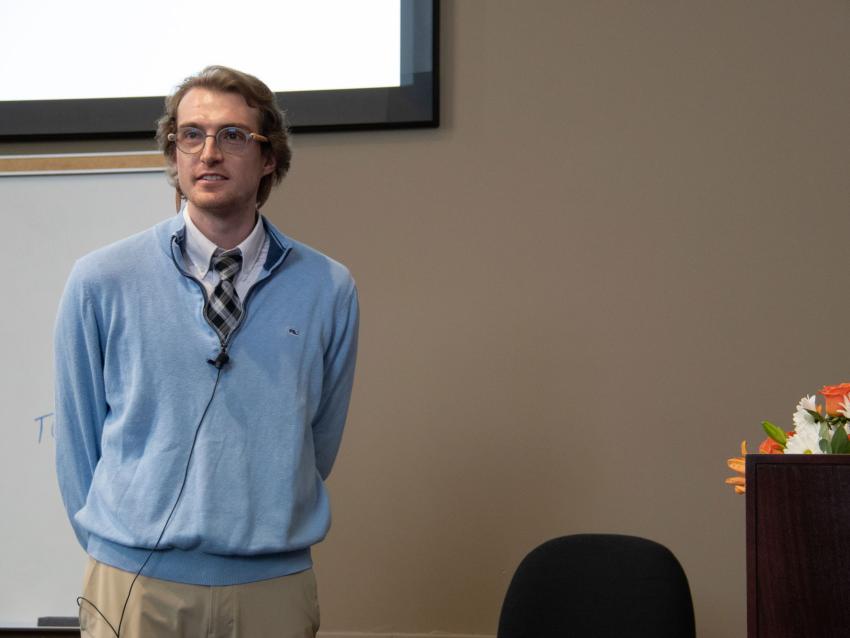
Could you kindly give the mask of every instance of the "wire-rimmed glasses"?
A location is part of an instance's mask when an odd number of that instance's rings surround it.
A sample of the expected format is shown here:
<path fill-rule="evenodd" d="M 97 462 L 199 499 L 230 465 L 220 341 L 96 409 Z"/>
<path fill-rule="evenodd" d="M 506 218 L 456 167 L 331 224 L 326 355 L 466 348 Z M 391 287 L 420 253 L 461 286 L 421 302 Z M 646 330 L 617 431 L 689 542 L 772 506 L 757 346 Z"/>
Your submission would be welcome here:
<path fill-rule="evenodd" d="M 179 151 L 188 154 L 197 154 L 201 152 L 208 137 L 213 137 L 219 149 L 224 152 L 238 155 L 244 153 L 251 141 L 268 142 L 268 138 L 260 134 L 248 131 L 238 127 L 229 126 L 219 129 L 215 135 L 207 134 L 198 127 L 179 127 L 176 133 L 169 133 L 167 139 L 175 143 Z"/>

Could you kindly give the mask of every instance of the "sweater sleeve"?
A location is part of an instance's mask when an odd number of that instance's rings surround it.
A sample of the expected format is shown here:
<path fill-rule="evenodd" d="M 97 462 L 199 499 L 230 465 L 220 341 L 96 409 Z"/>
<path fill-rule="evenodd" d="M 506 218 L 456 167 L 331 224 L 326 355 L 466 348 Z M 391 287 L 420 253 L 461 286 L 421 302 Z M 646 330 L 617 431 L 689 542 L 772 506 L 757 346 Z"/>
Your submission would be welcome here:
<path fill-rule="evenodd" d="M 351 280 L 348 293 L 338 307 L 335 318 L 333 338 L 324 355 L 324 374 L 321 400 L 312 427 L 316 459 L 316 466 L 322 478 L 327 479 L 339 449 L 352 391 L 357 350 L 359 319 L 359 306 L 356 288 Z"/>
<path fill-rule="evenodd" d="M 101 454 L 100 440 L 107 409 L 103 377 L 103 355 L 95 311 L 86 292 L 79 268 L 75 266 L 66 285 L 59 307 L 54 334 L 55 430 L 56 466 L 60 492 L 73 529 L 83 549 L 87 547 L 88 533 L 76 522 L 75 515 L 85 505 L 95 469 Z"/>

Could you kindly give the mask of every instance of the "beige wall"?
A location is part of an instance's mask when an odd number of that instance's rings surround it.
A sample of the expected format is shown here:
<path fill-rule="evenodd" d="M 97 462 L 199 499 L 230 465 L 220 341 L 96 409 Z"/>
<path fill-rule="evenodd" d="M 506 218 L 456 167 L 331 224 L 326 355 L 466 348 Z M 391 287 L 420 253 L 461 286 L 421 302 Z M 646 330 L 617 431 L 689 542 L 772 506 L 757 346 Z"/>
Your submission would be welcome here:
<path fill-rule="evenodd" d="M 357 277 L 362 301 L 361 355 L 347 436 L 331 482 L 335 523 L 329 539 L 316 550 L 325 632 L 372 635 L 421 634 L 493 635 L 508 579 L 525 552 L 550 537 L 588 531 L 638 534 L 666 543 L 679 557 L 691 581 L 700 638 L 743 638 L 745 631 L 744 501 L 724 487 L 725 461 L 744 437 L 757 444 L 762 418 L 788 425 L 796 400 L 826 383 L 850 381 L 848 361 L 850 201 L 850 4 L 845 0 L 695 0 L 683 2 L 609 0 L 443 0 L 443 125 L 438 129 L 297 136 L 293 170 L 264 211 L 287 232 L 344 261 Z M 150 143 L 95 142 L 83 150 L 140 150 Z M 0 152 L 33 151 L 40 145 L 5 145 Z"/>
<path fill-rule="evenodd" d="M 336 524 L 316 553 L 325 631 L 375 635 L 448 633 L 493 635 L 511 572 L 528 549 L 553 536 L 590 531 L 640 534 L 667 544 L 679 557 L 691 581 L 700 638 L 733 638 L 745 636 L 744 502 L 724 487 L 725 463 L 744 436 L 757 443 L 762 418 L 788 424 L 796 400 L 824 384 L 850 380 L 846 326 L 850 320 L 847 246 L 850 241 L 850 81 L 850 5 L 844 0 L 709 0 L 682 2 L 606 0 L 444 0 L 442 17 L 443 123 L 440 129 L 297 136 L 294 169 L 265 210 L 285 231 L 344 261 L 357 277 L 362 301 L 361 357 L 346 439 L 331 482 Z M 97 143 L 84 150 L 122 150 L 116 142 Z"/>
<path fill-rule="evenodd" d="M 797 399 L 827 383 L 850 380 L 846 326 L 850 317 L 848 278 L 850 132 L 847 63 L 850 46 L 850 6 L 845 0 L 684 2 L 455 0 L 442 3 L 443 125 L 437 130 L 298 136 L 293 171 L 266 211 L 289 233 L 337 257 L 353 270 L 362 296 L 361 355 L 349 426 L 331 484 L 336 520 L 329 539 L 316 551 L 325 629 L 330 632 L 494 634 L 502 597 L 514 567 L 529 548 L 552 536 L 592 530 L 640 534 L 665 543 L 678 555 L 690 579 L 701 638 L 745 636 L 744 501 L 724 488 L 725 463 L 744 436 L 757 443 L 762 418 L 788 424 Z"/>

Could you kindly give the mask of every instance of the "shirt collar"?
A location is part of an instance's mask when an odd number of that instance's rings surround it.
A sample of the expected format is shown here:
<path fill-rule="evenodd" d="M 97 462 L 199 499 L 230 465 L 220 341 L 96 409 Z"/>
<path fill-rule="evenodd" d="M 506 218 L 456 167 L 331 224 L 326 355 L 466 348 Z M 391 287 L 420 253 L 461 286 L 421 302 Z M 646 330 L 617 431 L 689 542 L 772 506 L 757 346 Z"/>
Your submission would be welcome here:
<path fill-rule="evenodd" d="M 185 246 L 185 253 L 199 274 L 201 278 L 205 277 L 210 268 L 211 260 L 215 253 L 223 251 L 199 230 L 192 221 L 185 206 L 182 214 L 186 225 Z M 266 232 L 260 216 L 257 214 L 257 220 L 252 231 L 247 238 L 236 247 L 241 249 L 243 268 L 257 260 L 265 240 Z"/>

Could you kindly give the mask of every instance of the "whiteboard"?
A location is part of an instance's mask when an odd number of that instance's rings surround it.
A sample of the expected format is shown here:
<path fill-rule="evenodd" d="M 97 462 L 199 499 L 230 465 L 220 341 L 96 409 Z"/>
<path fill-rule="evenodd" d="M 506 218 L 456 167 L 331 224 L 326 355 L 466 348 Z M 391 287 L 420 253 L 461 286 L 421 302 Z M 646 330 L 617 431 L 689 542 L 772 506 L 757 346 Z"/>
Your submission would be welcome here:
<path fill-rule="evenodd" d="M 7 435 L 0 449 L 0 511 L 2 515 L 2 539 L 0 549 L 0 627 L 34 627 L 39 616 L 77 616 L 76 598 L 80 593 L 86 555 L 75 539 L 61 502 L 54 468 L 52 342 L 53 324 L 64 282 L 75 260 L 94 249 L 144 229 L 174 214 L 174 193 L 161 171 L 154 172 L 75 175 L 0 176 L 0 217 L 3 223 L 3 263 L 12 270 L 2 279 L 11 289 L 4 302 L 0 320 L 3 338 L 0 401 Z"/>

